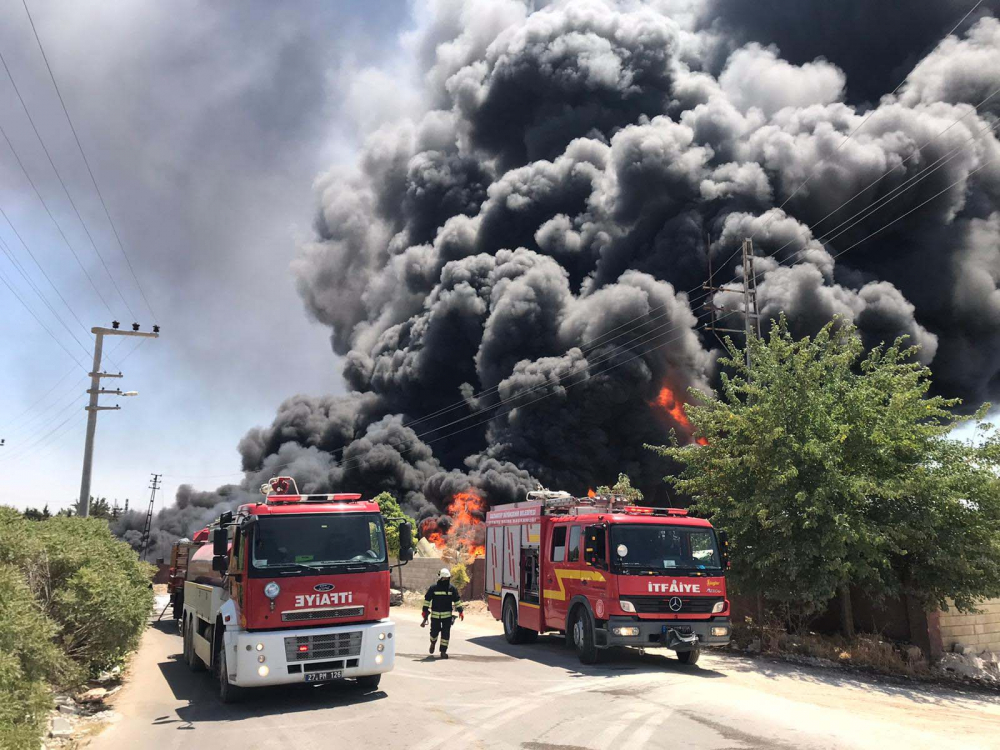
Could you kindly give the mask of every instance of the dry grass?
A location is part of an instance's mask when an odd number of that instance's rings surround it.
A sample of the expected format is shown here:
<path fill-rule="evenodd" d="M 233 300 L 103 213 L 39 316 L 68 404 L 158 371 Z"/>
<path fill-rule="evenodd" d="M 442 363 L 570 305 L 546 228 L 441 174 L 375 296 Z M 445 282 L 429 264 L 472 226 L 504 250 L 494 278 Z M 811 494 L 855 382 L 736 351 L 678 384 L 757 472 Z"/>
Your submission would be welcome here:
<path fill-rule="evenodd" d="M 732 640 L 738 649 L 780 655 L 791 655 L 824 660 L 830 663 L 870 669 L 884 674 L 918 676 L 928 674 L 929 668 L 926 660 L 917 648 L 905 643 L 897 643 L 873 634 L 860 634 L 850 640 L 838 635 L 828 635 L 811 632 L 800 634 L 789 634 L 775 622 L 768 622 L 761 626 L 748 617 L 744 622 L 733 624 Z"/>

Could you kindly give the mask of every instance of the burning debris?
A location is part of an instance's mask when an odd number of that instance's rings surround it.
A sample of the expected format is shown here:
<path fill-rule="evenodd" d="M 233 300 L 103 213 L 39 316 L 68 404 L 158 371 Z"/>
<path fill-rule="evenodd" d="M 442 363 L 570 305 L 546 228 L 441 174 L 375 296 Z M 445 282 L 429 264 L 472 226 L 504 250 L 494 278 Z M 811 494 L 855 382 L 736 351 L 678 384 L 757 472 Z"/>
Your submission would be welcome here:
<path fill-rule="evenodd" d="M 427 519 L 421 524 L 421 535 L 435 545 L 442 553 L 443 557 L 461 562 L 467 562 L 472 559 L 485 556 L 485 515 L 488 508 L 484 499 L 474 488 L 455 494 L 446 509 L 447 515 L 443 520 Z"/>
<path fill-rule="evenodd" d="M 471 493 L 481 504 L 457 504 L 455 514 L 520 499 L 539 482 L 577 492 L 626 471 L 652 502 L 662 501 L 662 462 L 642 445 L 662 443 L 669 428 L 691 435 L 680 394 L 716 383 L 717 342 L 698 329 L 702 302 L 683 291 L 702 289 L 710 256 L 720 280 L 738 273 L 733 256 L 745 236 L 754 235 L 762 316 L 785 312 L 796 334 L 814 331 L 837 313 L 853 320 L 871 345 L 906 334 L 935 369 L 935 384 L 972 406 L 1000 394 L 1000 170 L 996 165 L 1000 145 L 992 129 L 1000 98 L 981 103 L 1000 83 L 1000 23 L 982 7 L 946 41 L 933 43 L 968 3 L 918 1 L 907 8 L 907 31 L 883 45 L 886 23 L 860 23 L 816 49 L 830 15 L 801 2 L 794 13 L 756 13 L 737 0 L 662 0 L 645 4 L 607 0 L 556 0 L 535 5 L 513 0 L 470 0 L 464 3 L 430 2 L 405 47 L 415 55 L 423 111 L 400 115 L 369 134 L 355 166 L 334 168 L 320 179 L 315 238 L 303 245 L 293 270 L 308 313 L 327 326 L 350 393 L 343 396 L 294 396 L 281 405 L 272 424 L 251 430 L 240 444 L 247 490 L 276 473 L 294 475 L 304 490 L 391 491 L 420 523 L 446 543 L 462 524 L 449 515 L 458 493 Z M 873 18 L 889 12 L 866 0 L 842 0 L 837 18 Z M 161 518 L 162 528 L 186 534 L 201 514 Z M 726 312 L 740 303 L 722 294 L 712 301 Z M 840 234 L 836 225 L 867 209 Z M 857 251 L 838 254 L 871 235 Z M 210 503 L 234 502 L 220 493 Z"/>

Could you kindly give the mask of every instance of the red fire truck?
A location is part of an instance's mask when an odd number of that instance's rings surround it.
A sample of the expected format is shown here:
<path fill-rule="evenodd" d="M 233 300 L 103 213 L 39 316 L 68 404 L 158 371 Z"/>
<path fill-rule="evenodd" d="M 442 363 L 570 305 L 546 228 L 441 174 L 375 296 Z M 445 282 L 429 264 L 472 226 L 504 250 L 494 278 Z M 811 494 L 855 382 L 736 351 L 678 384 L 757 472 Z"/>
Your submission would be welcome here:
<path fill-rule="evenodd" d="M 279 476 L 263 486 L 264 500 L 222 515 L 211 531 L 211 540 L 190 555 L 184 586 L 182 626 L 184 659 L 194 671 L 208 667 L 217 675 L 223 702 L 239 699 L 242 688 L 292 683 L 317 683 L 353 677 L 363 689 L 376 689 L 382 673 L 392 670 L 394 655 L 394 623 L 388 619 L 390 587 L 387 551 L 382 515 L 376 502 L 364 502 L 358 494 L 300 495 L 293 479 Z M 404 522 L 399 524 L 401 561 L 412 558 L 411 528 Z"/>
<path fill-rule="evenodd" d="M 708 521 L 688 516 L 687 510 L 635 507 L 619 496 L 573 497 L 568 493 L 542 490 L 529 492 L 525 502 L 497 506 L 487 513 L 487 558 L 486 587 L 490 612 L 503 623 L 506 639 L 513 644 L 534 640 L 540 632 L 565 632 L 568 644 L 574 646 L 583 664 L 596 662 L 600 650 L 613 646 L 664 647 L 674 650 L 682 663 L 696 663 L 702 647 L 728 645 L 731 631 L 724 573 L 728 563 L 726 535 L 716 533 Z"/>

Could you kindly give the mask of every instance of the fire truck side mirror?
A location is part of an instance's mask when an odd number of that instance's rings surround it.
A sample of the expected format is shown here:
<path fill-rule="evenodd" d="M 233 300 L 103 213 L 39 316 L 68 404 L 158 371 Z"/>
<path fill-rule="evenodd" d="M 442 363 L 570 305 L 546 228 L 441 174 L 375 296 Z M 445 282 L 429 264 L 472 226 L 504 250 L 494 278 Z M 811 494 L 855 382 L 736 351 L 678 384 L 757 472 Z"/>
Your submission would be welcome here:
<path fill-rule="evenodd" d="M 220 527 L 213 530 L 212 534 L 213 554 L 213 560 L 212 564 L 213 570 L 222 573 L 226 572 L 228 565 L 228 533 L 225 527 Z"/>
<path fill-rule="evenodd" d="M 399 541 L 399 558 L 400 562 L 407 562 L 413 560 L 413 552 L 412 529 L 411 525 L 404 521 L 399 523 L 398 527 Z"/>

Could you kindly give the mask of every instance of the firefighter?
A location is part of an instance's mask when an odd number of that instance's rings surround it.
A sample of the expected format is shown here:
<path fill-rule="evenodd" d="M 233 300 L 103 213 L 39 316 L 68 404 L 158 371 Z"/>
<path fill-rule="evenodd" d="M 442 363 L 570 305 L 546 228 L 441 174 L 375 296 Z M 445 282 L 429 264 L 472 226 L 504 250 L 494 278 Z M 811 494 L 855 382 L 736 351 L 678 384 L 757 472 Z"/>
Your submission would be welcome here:
<path fill-rule="evenodd" d="M 440 655 L 444 660 L 448 658 L 447 652 L 449 644 L 451 627 L 456 616 L 464 621 L 464 612 L 457 589 L 451 583 L 451 574 L 449 569 L 446 567 L 441 569 L 438 580 L 427 592 L 423 603 L 421 627 L 425 627 L 429 617 L 431 622 L 429 654 L 434 654 L 439 632 L 441 636 Z"/>

